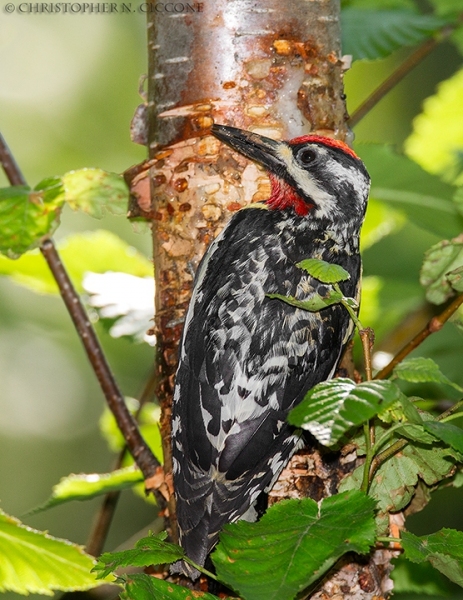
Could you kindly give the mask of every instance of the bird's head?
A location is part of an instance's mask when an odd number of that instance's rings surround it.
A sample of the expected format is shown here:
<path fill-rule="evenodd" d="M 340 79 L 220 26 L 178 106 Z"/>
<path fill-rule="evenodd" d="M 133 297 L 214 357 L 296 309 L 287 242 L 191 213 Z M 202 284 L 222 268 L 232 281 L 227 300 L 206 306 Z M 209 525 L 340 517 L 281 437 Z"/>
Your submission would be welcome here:
<path fill-rule="evenodd" d="M 266 202 L 270 209 L 292 209 L 298 215 L 338 222 L 356 222 L 358 227 L 363 220 L 369 191 L 370 179 L 364 164 L 353 151 L 343 142 L 321 136 L 307 135 L 287 141 L 278 141 L 250 132 L 231 127 L 214 124 L 210 130 L 214 136 L 238 152 L 260 164 L 268 171 L 271 182 L 271 195 Z"/>

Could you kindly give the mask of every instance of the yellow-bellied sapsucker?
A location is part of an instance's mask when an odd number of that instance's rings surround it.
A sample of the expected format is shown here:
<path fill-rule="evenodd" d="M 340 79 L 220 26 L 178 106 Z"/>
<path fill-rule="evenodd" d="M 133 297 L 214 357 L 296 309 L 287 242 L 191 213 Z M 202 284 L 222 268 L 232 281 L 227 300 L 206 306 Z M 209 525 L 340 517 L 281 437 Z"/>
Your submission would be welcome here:
<path fill-rule="evenodd" d="M 223 524 L 240 519 L 263 491 L 271 487 L 297 446 L 299 438 L 286 420 L 287 414 L 314 385 L 332 377 L 352 331 L 349 315 L 341 305 L 333 305 L 319 312 L 307 312 L 266 296 L 271 293 L 286 294 L 306 301 L 314 294 L 326 295 L 328 288 L 295 265 L 305 258 L 317 258 L 340 265 L 350 273 L 350 279 L 339 284 L 345 296 L 356 297 L 361 275 L 359 233 L 366 209 L 370 180 L 363 163 L 347 145 L 332 139 L 310 135 L 283 142 L 234 128 L 214 124 L 211 131 L 218 139 L 264 167 L 270 175 L 271 195 L 265 202 L 253 204 L 238 211 L 208 249 L 198 269 L 184 328 L 173 403 L 173 462 L 180 541 L 187 555 L 200 566 L 216 543 Z M 185 565 L 176 565 L 194 578 L 198 573 Z"/>

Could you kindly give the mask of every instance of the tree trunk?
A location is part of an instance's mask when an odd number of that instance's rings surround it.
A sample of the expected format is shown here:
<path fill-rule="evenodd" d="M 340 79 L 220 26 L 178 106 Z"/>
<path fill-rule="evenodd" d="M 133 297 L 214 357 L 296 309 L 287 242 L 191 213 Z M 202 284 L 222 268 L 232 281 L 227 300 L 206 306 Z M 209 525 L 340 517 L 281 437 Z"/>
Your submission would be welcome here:
<path fill-rule="evenodd" d="M 255 131 L 276 139 L 288 139 L 312 132 L 345 140 L 348 133 L 342 81 L 343 69 L 340 51 L 339 0 L 294 0 L 288 5 L 278 0 L 214 0 L 214 2 L 174 4 L 181 13 L 153 12 L 148 14 L 149 48 L 148 102 L 152 205 L 148 211 L 152 221 L 156 283 L 156 330 L 158 346 L 159 399 L 161 403 L 166 475 L 171 473 L 170 436 L 171 403 L 179 342 L 196 268 L 207 246 L 221 230 L 233 212 L 250 202 L 268 198 L 269 179 L 257 166 L 223 146 L 207 132 L 213 122 Z M 172 533 L 175 538 L 174 505 L 169 506 Z M 369 598 L 374 596 L 347 596 L 343 598 L 356 597 Z"/>

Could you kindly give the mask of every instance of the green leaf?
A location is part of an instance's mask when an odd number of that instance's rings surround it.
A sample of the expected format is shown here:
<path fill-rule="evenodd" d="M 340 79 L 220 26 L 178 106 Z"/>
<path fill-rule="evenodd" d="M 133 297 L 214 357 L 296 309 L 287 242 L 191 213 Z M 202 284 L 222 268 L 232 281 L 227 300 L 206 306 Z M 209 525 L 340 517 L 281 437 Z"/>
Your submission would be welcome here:
<path fill-rule="evenodd" d="M 337 378 L 317 385 L 308 392 L 302 402 L 289 413 L 288 419 L 290 423 L 308 430 L 322 445 L 331 446 L 337 443 L 348 430 L 365 422 L 401 398 L 403 392 L 391 381 L 374 381 L 357 384 L 348 378 Z"/>
<path fill-rule="evenodd" d="M 395 367 L 393 372 L 396 377 L 407 382 L 417 383 L 430 382 L 447 384 L 453 387 L 459 391 L 463 391 L 461 387 L 446 377 L 441 371 L 438 365 L 431 358 L 419 357 L 414 358 L 409 358 L 404 360 Z"/>
<path fill-rule="evenodd" d="M 443 182 L 439 178 L 428 173 L 405 156 L 395 153 L 391 147 L 372 144 L 356 144 L 356 150 L 364 161 L 372 179 L 371 198 L 389 204 L 395 209 L 400 209 L 407 215 L 411 222 L 441 237 L 457 236 L 463 229 L 463 219 L 459 214 L 452 200 L 455 188 Z"/>
<path fill-rule="evenodd" d="M 405 423 L 402 427 L 397 429 L 397 434 L 409 440 L 423 444 L 432 444 L 436 442 L 437 438 L 433 435 L 426 431 L 424 423 L 420 425 L 416 424 Z"/>
<path fill-rule="evenodd" d="M 410 11 L 398 10 L 383 11 L 377 10 L 365 10 L 349 8 L 341 11 L 342 49 L 343 53 L 352 55 L 354 60 L 365 59 L 371 60 L 385 57 L 401 47 L 414 45 L 419 43 L 431 36 L 443 25 L 444 21 L 430 15 L 422 15 Z"/>
<path fill-rule="evenodd" d="M 282 501 L 271 507 L 257 524 L 242 521 L 226 526 L 220 536 L 220 542 L 212 556 L 219 579 L 239 591 L 243 598 L 250 600 L 292 600 L 297 593 L 321 578 L 342 555 L 351 551 L 362 554 L 367 553 L 374 542 L 375 533 L 374 516 L 374 501 L 357 490 L 346 494 L 339 494 L 325 499 L 318 503 L 310 499 Z"/>
<path fill-rule="evenodd" d="M 121 567 L 131 567 L 135 566 L 142 567 L 170 563 L 180 560 L 184 557 L 184 552 L 181 547 L 165 541 L 167 535 L 166 531 L 161 533 L 140 539 L 136 544 L 134 549 L 117 552 L 102 554 L 93 569 L 97 574 L 98 578 L 104 578 L 117 569 Z"/>
<path fill-rule="evenodd" d="M 94 574 L 90 572 L 94 564 L 94 559 L 83 551 L 82 547 L 51 536 L 45 532 L 41 532 L 24 525 L 18 520 L 6 514 L 0 510 L 0 592 L 10 591 L 20 594 L 34 593 L 52 596 L 54 590 L 72 591 L 89 589 L 99 585 Z"/>
<path fill-rule="evenodd" d="M 423 112 L 414 119 L 412 133 L 405 142 L 405 150 L 407 154 L 429 172 L 442 175 L 449 181 L 454 181 L 463 184 L 463 176 L 456 178 L 460 171 L 460 160 L 458 154 L 463 148 L 463 129 L 456 125 L 461 111 L 461 100 L 463 93 L 463 69 L 461 69 L 439 85 L 436 94 L 426 99 L 423 105 Z M 461 2 L 457 0 L 460 5 L 459 12 L 461 12 Z"/>
<path fill-rule="evenodd" d="M 406 558 L 415 563 L 429 562 L 432 566 L 445 575 L 452 581 L 463 587 L 463 532 L 457 531 L 450 529 L 442 529 L 439 532 L 425 536 L 418 537 L 411 533 L 407 532 L 402 532 L 402 545 Z"/>
<path fill-rule="evenodd" d="M 385 410 L 380 412 L 378 416 L 385 423 L 398 423 L 402 421 L 414 424 L 420 426 L 423 424 L 423 420 L 418 410 L 413 402 L 411 401 L 413 397 L 408 397 L 404 395 L 401 395 L 400 399 Z M 420 399 L 415 398 L 416 401 Z"/>
<path fill-rule="evenodd" d="M 110 473 L 72 474 L 61 479 L 59 483 L 52 488 L 52 493 L 47 502 L 33 510 L 27 514 L 33 514 L 53 507 L 64 503 L 76 500 L 87 500 L 106 493 L 125 489 L 143 481 L 143 475 L 139 469 L 132 465 L 128 467 L 115 470 Z"/>
<path fill-rule="evenodd" d="M 141 277 L 152 275 L 153 271 L 152 263 L 144 256 L 113 233 L 103 230 L 97 230 L 92 232 L 73 234 L 58 244 L 60 255 L 73 282 L 78 291 L 82 292 L 82 280 L 85 273 L 89 271 L 102 273 L 108 271 L 117 271 L 131 274 Z M 29 288 L 38 293 L 58 294 L 58 289 L 47 265 L 40 253 L 37 251 L 24 255 L 14 262 L 0 255 L 0 274 L 8 276 L 16 283 Z"/>
<path fill-rule="evenodd" d="M 189 589 L 164 580 L 141 573 L 136 573 L 124 576 L 125 582 L 125 591 L 121 596 L 122 600 L 218 600 L 218 597 L 212 594 Z"/>
<path fill-rule="evenodd" d="M 301 301 L 291 296 L 287 296 L 280 294 L 266 294 L 267 297 L 271 299 L 277 299 L 297 308 L 312 312 L 317 312 L 331 305 L 340 303 L 344 296 L 340 293 L 333 290 L 328 290 L 327 295 L 323 297 L 316 293 L 315 292 L 309 300 Z"/>
<path fill-rule="evenodd" d="M 463 454 L 463 431 L 461 428 L 449 423 L 434 421 L 427 421 L 424 426 L 427 431 L 453 448 L 462 454 Z"/>
<path fill-rule="evenodd" d="M 463 266 L 463 238 L 460 236 L 450 241 L 446 240 L 439 242 L 433 246 L 426 252 L 420 274 L 420 282 L 426 289 L 426 297 L 429 302 L 436 304 L 441 304 L 454 295 L 454 291 L 448 277 L 449 273 L 455 273 L 456 270 Z"/>
<path fill-rule="evenodd" d="M 25 252 L 39 246 L 43 237 L 48 234 L 52 234 L 58 225 L 61 209 L 64 202 L 64 192 L 60 178 L 51 178 L 41 182 L 32 190 L 27 186 L 17 186 L 0 189 L 0 252 L 11 258 L 17 258 Z"/>
<path fill-rule="evenodd" d="M 410 504 L 415 495 L 418 485 L 422 482 L 429 488 L 452 475 L 455 468 L 455 463 L 459 458 L 459 454 L 450 448 L 437 441 L 433 444 L 425 446 L 410 444 L 383 463 L 377 471 L 371 484 L 369 493 L 377 501 L 378 509 L 378 521 L 380 525 L 380 533 L 387 531 L 388 523 L 388 513 L 401 511 Z M 342 491 L 359 488 L 361 484 L 363 475 L 363 464 L 340 482 L 339 490 Z M 385 428 L 377 428 L 376 440 L 384 434 Z M 396 439 L 400 438 L 399 432 Z"/>
<path fill-rule="evenodd" d="M 306 259 L 296 264 L 298 267 L 304 270 L 317 280 L 329 284 L 336 283 L 350 279 L 350 275 L 344 268 L 337 264 L 330 263 L 320 259 Z"/>
<path fill-rule="evenodd" d="M 66 173 L 62 178 L 65 191 L 65 200 L 73 210 L 80 210 L 98 219 L 103 217 L 106 212 L 117 215 L 126 215 L 129 197 L 129 191 L 122 176 L 117 174 L 93 168 L 87 168 Z"/>
<path fill-rule="evenodd" d="M 452 289 L 458 292 L 463 292 L 463 265 L 451 271 L 446 274 L 446 278 L 450 285 L 451 285 Z"/>

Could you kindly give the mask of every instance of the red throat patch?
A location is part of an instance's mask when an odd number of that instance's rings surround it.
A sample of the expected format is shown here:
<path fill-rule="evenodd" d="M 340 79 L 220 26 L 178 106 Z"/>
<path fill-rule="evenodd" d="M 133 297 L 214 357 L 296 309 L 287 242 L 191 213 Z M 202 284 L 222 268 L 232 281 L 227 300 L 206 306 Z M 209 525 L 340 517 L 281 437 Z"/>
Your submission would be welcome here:
<path fill-rule="evenodd" d="M 339 140 L 322 136 L 312 135 L 307 135 L 305 136 L 297 137 L 289 141 L 290 145 L 296 144 L 307 143 L 318 143 L 325 146 L 336 148 L 341 150 L 355 159 L 359 159 L 355 152 L 345 143 Z"/>
<path fill-rule="evenodd" d="M 269 208 L 273 210 L 280 210 L 291 207 L 292 207 L 298 216 L 306 216 L 314 205 L 309 204 L 301 198 L 289 184 L 272 174 L 269 174 L 271 185 L 271 194 L 266 203 Z"/>

